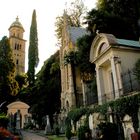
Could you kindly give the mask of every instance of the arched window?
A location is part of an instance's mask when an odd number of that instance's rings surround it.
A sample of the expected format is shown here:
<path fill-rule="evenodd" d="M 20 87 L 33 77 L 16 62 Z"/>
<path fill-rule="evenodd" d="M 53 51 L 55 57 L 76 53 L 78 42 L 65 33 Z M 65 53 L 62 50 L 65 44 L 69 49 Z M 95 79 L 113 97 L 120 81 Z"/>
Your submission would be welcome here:
<path fill-rule="evenodd" d="M 106 50 L 107 47 L 108 49 L 108 44 L 104 42 L 104 43 L 101 44 L 99 49 L 98 54 L 100 54 Z"/>
<path fill-rule="evenodd" d="M 16 63 L 18 66 L 19 61 L 17 58 Z"/>
<path fill-rule="evenodd" d="M 19 43 L 17 46 L 17 50 L 19 50 Z"/>
<path fill-rule="evenodd" d="M 17 48 L 17 44 L 15 42 L 15 51 Z"/>

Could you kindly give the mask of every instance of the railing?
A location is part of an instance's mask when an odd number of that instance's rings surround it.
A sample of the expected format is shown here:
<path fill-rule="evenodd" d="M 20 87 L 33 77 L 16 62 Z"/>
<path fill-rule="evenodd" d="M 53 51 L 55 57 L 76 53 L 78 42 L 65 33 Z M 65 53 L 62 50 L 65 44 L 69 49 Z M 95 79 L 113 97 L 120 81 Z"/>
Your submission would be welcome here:
<path fill-rule="evenodd" d="M 100 99 L 103 103 L 108 101 L 116 99 L 115 95 L 119 95 L 119 97 L 124 96 L 130 95 L 134 93 L 135 92 L 136 92 L 140 91 L 140 82 L 139 84 L 133 72 L 133 70 L 129 70 L 127 71 L 121 75 L 122 79 L 122 87 L 124 87 L 118 90 L 115 90 L 108 92 L 103 93 L 100 98 L 96 93 L 92 91 L 91 83 L 86 84 L 86 91 L 85 96 L 86 94 L 85 101 L 85 105 L 90 105 L 97 104 Z M 81 99 L 82 99 L 82 100 L 79 100 L 78 106 L 79 104 L 79 106 L 83 105 L 83 101 L 83 96 L 81 95 L 79 95 L 78 99 Z"/>
<path fill-rule="evenodd" d="M 127 71 L 121 75 L 122 79 L 122 86 L 123 88 L 121 89 L 108 92 L 105 93 L 101 96 L 103 97 L 97 97 L 102 99 L 101 100 L 104 102 L 109 101 L 115 99 L 115 95 L 119 94 L 117 95 L 121 96 L 125 96 L 133 94 L 135 92 L 136 92 L 140 91 L 140 82 L 139 84 L 133 72 L 133 70 L 129 70 Z"/>
<path fill-rule="evenodd" d="M 87 105 L 97 104 L 98 102 L 97 92 L 95 91 L 93 91 L 92 84 L 94 83 L 86 83 L 86 94 L 85 92 L 86 96 L 85 103 Z M 94 90 L 96 90 L 95 88 Z"/>
<path fill-rule="evenodd" d="M 122 78 L 123 90 L 124 95 L 126 95 L 132 92 L 136 91 L 140 91 L 140 82 L 139 84 L 133 72 L 133 70 L 128 70 L 128 71 L 122 74 Z"/>

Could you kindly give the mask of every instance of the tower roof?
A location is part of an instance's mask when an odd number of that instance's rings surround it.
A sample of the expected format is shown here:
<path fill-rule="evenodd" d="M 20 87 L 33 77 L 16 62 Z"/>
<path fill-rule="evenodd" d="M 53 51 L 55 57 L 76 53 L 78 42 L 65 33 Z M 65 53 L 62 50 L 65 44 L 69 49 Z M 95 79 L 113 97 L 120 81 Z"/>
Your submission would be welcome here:
<path fill-rule="evenodd" d="M 75 27 L 69 26 L 68 28 L 68 32 L 70 36 L 71 40 L 75 45 L 77 40 L 79 38 L 80 38 L 85 35 L 89 35 L 90 33 L 84 28 L 79 27 Z"/>
<path fill-rule="evenodd" d="M 17 27 L 23 29 L 24 32 L 24 29 L 22 25 L 19 21 L 18 15 L 16 19 L 14 22 L 13 22 L 9 28 L 9 30 L 13 27 Z"/>

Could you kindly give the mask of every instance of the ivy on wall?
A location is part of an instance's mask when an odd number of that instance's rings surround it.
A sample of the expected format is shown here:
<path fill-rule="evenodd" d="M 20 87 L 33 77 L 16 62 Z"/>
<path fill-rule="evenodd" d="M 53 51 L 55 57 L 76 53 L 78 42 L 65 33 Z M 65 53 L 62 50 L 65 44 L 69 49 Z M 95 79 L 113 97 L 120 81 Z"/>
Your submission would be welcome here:
<path fill-rule="evenodd" d="M 92 108 L 78 108 L 71 110 L 68 114 L 67 118 L 70 118 L 67 120 L 73 120 L 74 123 L 76 124 L 76 123 L 83 115 L 87 115 L 88 116 L 93 113 L 98 112 L 106 116 L 107 116 L 109 106 L 112 110 L 112 113 L 117 114 L 121 119 L 122 121 L 123 119 L 123 117 L 127 114 L 131 116 L 132 118 L 134 128 L 137 133 L 138 125 L 138 115 L 137 115 L 139 107 L 140 107 L 140 93 L 137 94 L 124 97 L 122 97 L 114 101 L 112 101 L 105 103 L 102 105 L 97 105 Z"/>

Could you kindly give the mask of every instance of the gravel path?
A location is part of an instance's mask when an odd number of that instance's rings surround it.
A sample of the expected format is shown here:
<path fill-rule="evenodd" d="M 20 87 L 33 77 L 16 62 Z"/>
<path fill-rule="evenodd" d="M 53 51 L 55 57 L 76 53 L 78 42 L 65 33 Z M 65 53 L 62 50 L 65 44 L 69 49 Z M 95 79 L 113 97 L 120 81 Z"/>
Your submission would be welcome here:
<path fill-rule="evenodd" d="M 23 140 L 49 140 L 45 137 L 41 136 L 34 133 L 23 131 L 21 131 L 22 137 L 23 135 Z"/>

